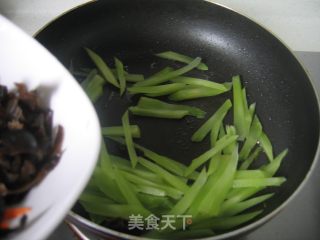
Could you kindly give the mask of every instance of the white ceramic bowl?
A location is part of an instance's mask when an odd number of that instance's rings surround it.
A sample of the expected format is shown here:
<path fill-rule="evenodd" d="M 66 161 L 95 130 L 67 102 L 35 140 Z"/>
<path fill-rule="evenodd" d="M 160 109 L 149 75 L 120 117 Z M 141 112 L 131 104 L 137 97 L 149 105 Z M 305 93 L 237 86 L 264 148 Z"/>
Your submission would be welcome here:
<path fill-rule="evenodd" d="M 41 100 L 54 111 L 54 125 L 60 124 L 64 127 L 65 135 L 63 146 L 64 151 L 59 163 L 40 184 L 32 189 L 20 205 L 32 208 L 26 227 L 22 230 L 8 237 L 9 239 L 22 240 L 30 239 L 34 240 L 45 239 L 63 219 L 77 199 L 90 177 L 95 166 L 98 157 L 100 145 L 100 126 L 94 108 L 79 85 L 63 66 L 44 48 L 34 40 L 0 15 L 0 84 L 5 85 L 11 90 L 16 82 L 24 82 L 29 89 L 40 88 Z"/>

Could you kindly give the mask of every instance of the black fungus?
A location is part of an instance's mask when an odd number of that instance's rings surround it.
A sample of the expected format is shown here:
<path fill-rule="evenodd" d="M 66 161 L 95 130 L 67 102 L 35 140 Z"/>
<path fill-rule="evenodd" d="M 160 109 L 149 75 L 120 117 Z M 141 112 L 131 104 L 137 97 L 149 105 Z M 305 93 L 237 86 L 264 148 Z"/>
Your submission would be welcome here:
<path fill-rule="evenodd" d="M 62 154 L 62 144 L 64 132 L 62 127 L 58 126 L 56 133 L 54 135 L 53 126 L 53 113 L 51 109 L 41 106 L 37 91 L 28 91 L 24 84 L 16 84 L 16 90 L 10 93 L 5 86 L 0 85 L 0 223 L 2 214 L 7 206 L 17 203 L 11 199 L 18 199 L 26 194 L 30 189 L 41 181 L 57 164 Z"/>

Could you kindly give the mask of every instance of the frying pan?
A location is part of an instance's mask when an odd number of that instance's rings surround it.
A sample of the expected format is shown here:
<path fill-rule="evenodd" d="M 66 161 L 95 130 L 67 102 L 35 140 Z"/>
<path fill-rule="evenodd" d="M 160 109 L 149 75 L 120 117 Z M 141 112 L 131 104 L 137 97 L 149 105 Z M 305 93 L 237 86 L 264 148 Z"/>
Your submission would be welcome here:
<path fill-rule="evenodd" d="M 154 58 L 153 53 L 171 50 L 183 53 L 190 56 L 201 56 L 209 67 L 209 71 L 196 75 L 219 82 L 229 81 L 233 75 L 241 74 L 248 94 L 249 102 L 257 102 L 257 113 L 274 146 L 275 154 L 288 147 L 289 152 L 279 172 L 279 176 L 285 176 L 288 180 L 281 188 L 271 189 L 277 193 L 266 204 L 264 213 L 253 222 L 231 232 L 216 236 L 211 239 L 223 239 L 237 236 L 258 227 L 279 212 L 296 194 L 310 174 L 316 160 L 319 136 L 319 110 L 318 101 L 313 87 L 303 68 L 287 47 L 265 29 L 247 18 L 231 10 L 205 1 L 189 0 L 111 0 L 93 2 L 86 4 L 67 13 L 52 22 L 36 35 L 36 39 L 46 47 L 67 67 L 71 64 L 77 68 L 92 66 L 82 47 L 92 48 L 111 64 L 115 55 L 130 67 L 130 71 L 148 75 L 162 68 L 168 62 Z M 136 117 L 132 116 L 131 121 L 141 126 L 142 136 L 140 143 L 153 150 L 187 164 L 194 158 L 209 148 L 209 142 L 191 143 L 189 139 L 192 134 L 204 121 L 186 117 L 183 121 L 166 120 Z M 134 104 L 138 99 L 128 95 L 120 98 L 113 88 L 109 87 L 96 105 L 102 126 L 119 125 L 121 117 L 128 106 Z M 87 217 L 77 206 L 68 219 L 104 236 L 127 238 L 132 237 L 107 228 L 97 227 L 77 214 Z M 204 109 L 209 117 L 229 95 L 184 102 Z M 110 145 L 111 151 L 116 152 L 122 151 L 119 147 Z M 86 137 L 83 132 L 80 137 Z"/>

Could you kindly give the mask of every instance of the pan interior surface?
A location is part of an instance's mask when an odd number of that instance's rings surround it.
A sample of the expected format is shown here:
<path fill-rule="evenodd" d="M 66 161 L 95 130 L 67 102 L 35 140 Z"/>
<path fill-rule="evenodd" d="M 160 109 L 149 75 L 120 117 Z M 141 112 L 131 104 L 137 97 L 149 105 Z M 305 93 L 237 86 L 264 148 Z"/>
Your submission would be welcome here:
<path fill-rule="evenodd" d="M 108 64 L 113 65 L 113 56 L 118 57 L 128 66 L 131 72 L 142 73 L 147 76 L 165 66 L 168 62 L 154 58 L 153 53 L 171 50 L 195 57 L 200 56 L 210 69 L 205 72 L 198 72 L 198 76 L 218 82 L 230 81 L 233 75 L 241 75 L 248 94 L 249 102 L 257 102 L 257 113 L 274 147 L 275 155 L 287 147 L 289 151 L 278 174 L 287 178 L 287 182 L 280 188 L 271 190 L 277 192 L 271 200 L 267 202 L 264 214 L 260 218 L 272 212 L 292 195 L 305 178 L 313 162 L 317 150 L 319 134 L 319 113 L 317 100 L 313 88 L 307 75 L 292 53 L 278 40 L 267 31 L 250 20 L 230 10 L 204 1 L 178 0 L 110 0 L 90 3 L 72 11 L 54 21 L 35 37 L 45 46 L 68 68 L 71 63 L 77 68 L 93 66 L 82 47 L 88 47 L 94 50 L 107 60 Z M 180 121 L 137 117 L 132 116 L 131 121 L 141 126 L 142 136 L 138 142 L 155 151 L 187 164 L 193 159 L 208 149 L 209 145 L 208 139 L 202 143 L 192 143 L 189 138 L 204 121 L 190 117 Z M 129 105 L 134 105 L 138 98 L 127 95 L 120 98 L 117 89 L 108 86 L 105 95 L 96 103 L 102 126 L 120 125 L 122 115 Z M 231 95 L 225 94 L 220 96 L 184 102 L 199 107 L 207 112 L 207 118 Z M 111 151 L 123 151 L 116 146 L 111 145 Z"/>

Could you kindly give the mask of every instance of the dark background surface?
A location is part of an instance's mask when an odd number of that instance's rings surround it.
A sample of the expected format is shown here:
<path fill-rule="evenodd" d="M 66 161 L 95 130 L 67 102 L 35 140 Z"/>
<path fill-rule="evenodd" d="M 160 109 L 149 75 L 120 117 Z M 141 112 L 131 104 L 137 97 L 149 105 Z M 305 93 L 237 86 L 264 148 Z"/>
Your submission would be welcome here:
<path fill-rule="evenodd" d="M 301 240 L 299 239 L 314 240 L 319 239 L 320 233 L 320 193 L 319 189 L 320 177 L 320 163 L 319 160 L 311 177 L 303 189 L 287 207 L 273 219 L 247 236 L 241 238 L 241 240 Z M 295 52 L 296 56 L 300 59 L 310 76 L 317 90 L 318 94 L 320 93 L 320 53 L 304 52 Z M 74 239 L 74 237 L 66 225 L 63 222 L 47 240 L 69 240 Z M 90 239 L 94 240 L 93 236 L 88 236 Z"/>

